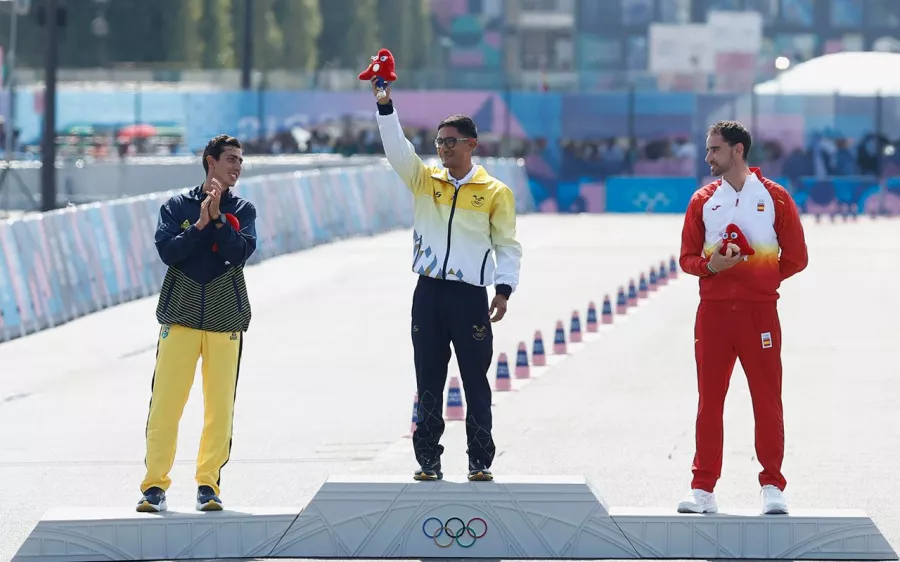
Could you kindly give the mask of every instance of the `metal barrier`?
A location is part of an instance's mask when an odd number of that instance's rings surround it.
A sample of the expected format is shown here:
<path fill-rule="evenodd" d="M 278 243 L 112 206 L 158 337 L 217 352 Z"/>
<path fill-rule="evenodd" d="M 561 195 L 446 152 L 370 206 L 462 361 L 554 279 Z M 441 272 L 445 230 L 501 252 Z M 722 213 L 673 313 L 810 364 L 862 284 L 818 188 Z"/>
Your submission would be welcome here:
<path fill-rule="evenodd" d="M 73 160 L 57 163 L 57 201 L 60 206 L 84 204 L 153 193 L 177 186 L 197 185 L 203 181 L 204 174 L 200 156 L 141 156 L 112 161 Z M 381 156 L 344 156 L 337 154 L 305 154 L 274 156 L 245 156 L 243 178 L 298 170 L 371 165 L 385 161 Z M 40 209 L 41 185 L 41 161 L 11 161 L 9 173 L 0 185 L 0 211 L 35 211 Z M 0 174 L 7 165 L 0 161 Z"/>
<path fill-rule="evenodd" d="M 0 244 L 5 259 L 0 260 L 0 342 L 62 324 L 101 309 L 157 293 L 166 270 L 153 243 L 159 209 L 164 200 L 183 190 L 170 190 L 28 215 L 0 222 Z M 413 201 L 410 192 L 385 162 L 362 166 L 304 170 L 242 179 L 235 190 L 254 204 L 258 212 L 258 247 L 249 264 L 343 238 L 368 235 L 413 225 Z M 535 211 L 523 161 L 484 159 L 484 163 L 492 175 L 509 185 L 516 195 L 518 211 L 524 213 Z"/>

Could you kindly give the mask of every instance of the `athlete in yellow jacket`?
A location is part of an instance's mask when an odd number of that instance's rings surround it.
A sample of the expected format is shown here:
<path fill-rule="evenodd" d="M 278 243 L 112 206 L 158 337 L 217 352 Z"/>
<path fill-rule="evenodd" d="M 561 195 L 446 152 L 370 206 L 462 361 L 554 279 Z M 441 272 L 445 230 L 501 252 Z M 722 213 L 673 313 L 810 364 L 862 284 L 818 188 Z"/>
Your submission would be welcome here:
<path fill-rule="evenodd" d="M 418 391 L 417 427 L 412 438 L 415 456 L 419 466 L 413 477 L 418 480 L 442 479 L 440 458 L 444 448 L 439 444 L 444 428 L 442 396 L 447 377 L 451 342 L 456 353 L 466 400 L 467 449 L 470 480 L 490 480 L 495 448 L 492 433 L 491 388 L 487 375 L 493 357 L 493 336 L 491 324 L 504 316 L 508 300 L 518 285 L 522 247 L 516 239 L 516 212 L 514 194 L 509 187 L 490 175 L 482 166 L 472 164 L 472 153 L 477 145 L 478 131 L 471 118 L 460 115 L 450 116 L 439 124 L 435 146 L 443 164 L 443 168 L 427 166 L 418 156 L 402 130 L 388 87 L 386 96 L 377 102 L 377 121 L 387 160 L 411 191 L 415 199 L 412 270 L 420 276 L 413 296 L 411 330 Z M 489 307 L 486 288 L 491 284 L 497 288 Z"/>

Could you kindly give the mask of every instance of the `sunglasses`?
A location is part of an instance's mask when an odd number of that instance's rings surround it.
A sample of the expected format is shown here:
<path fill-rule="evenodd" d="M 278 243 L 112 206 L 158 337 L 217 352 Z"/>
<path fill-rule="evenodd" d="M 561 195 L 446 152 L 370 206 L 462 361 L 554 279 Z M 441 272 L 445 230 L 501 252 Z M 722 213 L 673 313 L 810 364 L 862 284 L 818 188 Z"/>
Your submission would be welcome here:
<path fill-rule="evenodd" d="M 445 138 L 438 137 L 434 139 L 434 144 L 436 148 L 440 148 L 441 146 L 445 146 L 448 148 L 453 148 L 457 143 L 457 141 L 463 141 L 468 140 L 468 137 L 458 138 L 449 137 Z"/>

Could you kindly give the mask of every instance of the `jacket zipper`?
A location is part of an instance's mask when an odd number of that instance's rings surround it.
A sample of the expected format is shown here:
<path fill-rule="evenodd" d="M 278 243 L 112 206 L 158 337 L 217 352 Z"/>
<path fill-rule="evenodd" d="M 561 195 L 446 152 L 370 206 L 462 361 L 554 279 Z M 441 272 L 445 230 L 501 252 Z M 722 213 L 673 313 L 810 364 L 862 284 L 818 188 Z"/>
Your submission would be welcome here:
<path fill-rule="evenodd" d="M 238 311 L 242 313 L 242 302 L 241 297 L 236 278 L 233 274 L 232 276 L 232 281 L 233 289 L 236 300 Z"/>
<path fill-rule="evenodd" d="M 736 297 L 736 281 L 732 280 L 730 284 L 732 309 L 733 310 L 737 309 L 735 307 L 734 300 Z M 735 207 L 739 207 L 740 197 L 741 193 L 738 191 L 736 198 Z"/>
<path fill-rule="evenodd" d="M 206 284 L 204 283 L 201 287 L 201 294 L 200 301 L 201 299 L 200 308 L 200 316 L 199 329 L 203 331 L 205 312 L 205 294 Z"/>
<path fill-rule="evenodd" d="M 444 262 L 442 268 L 442 279 L 446 279 L 447 271 L 447 267 L 449 259 L 451 240 L 452 223 L 461 186 L 455 186 L 454 198 L 451 206 L 451 210 L 448 222 L 447 245 Z"/>
<path fill-rule="evenodd" d="M 489 248 L 485 253 L 483 259 L 481 267 L 480 280 L 480 284 L 484 286 L 484 276 L 486 264 L 486 262 L 489 256 L 491 250 Z"/>

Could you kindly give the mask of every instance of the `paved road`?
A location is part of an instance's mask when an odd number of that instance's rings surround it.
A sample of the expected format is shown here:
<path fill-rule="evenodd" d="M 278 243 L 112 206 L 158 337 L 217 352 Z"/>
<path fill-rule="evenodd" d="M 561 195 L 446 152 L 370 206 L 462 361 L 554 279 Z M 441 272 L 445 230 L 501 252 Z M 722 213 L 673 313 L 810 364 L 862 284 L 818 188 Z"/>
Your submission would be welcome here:
<path fill-rule="evenodd" d="M 414 277 L 408 270 L 409 234 L 404 231 L 372 238 L 346 241 L 270 261 L 248 270 L 255 320 L 247 338 L 238 397 L 233 454 L 223 478 L 223 498 L 230 505 L 296 506 L 306 503 L 329 473 L 412 472 L 408 432 L 414 391 L 408 316 Z M 807 271 L 785 285 L 781 307 L 785 341 L 788 495 L 794 507 L 857 507 L 868 510 L 896 550 L 900 550 L 900 482 L 894 477 L 898 463 L 900 414 L 894 403 L 900 389 L 893 349 L 900 334 L 900 297 L 894 288 L 900 275 L 900 222 L 863 220 L 854 224 L 807 223 L 812 263 Z M 585 474 L 598 483 L 610 505 L 673 507 L 688 486 L 696 398 L 690 329 L 697 300 L 695 280 L 682 276 L 608 331 L 515 392 L 496 396 L 497 472 L 521 474 Z M 0 345 L 0 507 L 0 561 L 10 558 L 47 507 L 133 505 L 142 475 L 143 436 L 156 332 L 151 298 L 89 316 L 56 329 Z M 522 287 L 510 302 L 510 313 L 496 329 L 496 350 L 514 357 L 516 344 L 541 329 L 549 346 L 555 322 L 586 306 L 676 251 L 681 218 L 656 216 L 535 216 L 521 218 L 520 233 L 526 248 Z M 757 487 L 750 404 L 743 373 L 737 368 L 726 408 L 725 474 L 719 488 L 721 506 L 755 507 Z M 199 376 L 183 420 L 170 504 L 190 505 L 194 495 L 193 468 L 202 417 Z M 465 467 L 463 426 L 457 422 L 447 428 L 445 469 L 462 473 Z"/>

